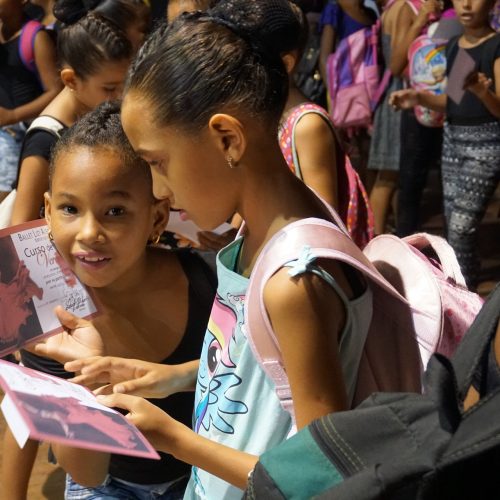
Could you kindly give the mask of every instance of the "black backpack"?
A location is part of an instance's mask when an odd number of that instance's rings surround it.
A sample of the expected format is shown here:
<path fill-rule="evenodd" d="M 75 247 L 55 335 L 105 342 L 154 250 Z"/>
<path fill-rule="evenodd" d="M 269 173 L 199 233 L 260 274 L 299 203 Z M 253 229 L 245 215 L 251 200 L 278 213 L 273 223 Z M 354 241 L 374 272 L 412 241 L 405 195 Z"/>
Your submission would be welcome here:
<path fill-rule="evenodd" d="M 378 393 L 371 396 L 354 410 L 331 414 L 314 422 L 287 441 L 263 454 L 249 479 L 245 499 L 309 499 L 361 500 L 376 499 L 402 500 L 419 499 L 479 499 L 500 498 L 500 372 L 494 352 L 494 340 L 500 318 L 500 284 L 491 295 L 462 341 L 452 360 L 436 353 L 430 360 L 424 379 L 424 393 Z M 463 403 L 472 383 L 480 395 L 480 400 L 464 412 Z"/>

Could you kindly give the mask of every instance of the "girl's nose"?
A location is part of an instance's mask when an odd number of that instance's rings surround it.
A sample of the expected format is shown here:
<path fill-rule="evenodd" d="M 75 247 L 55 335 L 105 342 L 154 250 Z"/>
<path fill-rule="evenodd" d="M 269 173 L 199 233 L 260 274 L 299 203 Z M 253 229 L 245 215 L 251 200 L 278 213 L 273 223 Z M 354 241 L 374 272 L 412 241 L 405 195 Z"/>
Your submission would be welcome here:
<path fill-rule="evenodd" d="M 91 214 L 88 214 L 81 218 L 81 224 L 80 229 L 77 236 L 77 240 L 85 244 L 90 245 L 97 243 L 103 243 L 106 241 L 106 237 L 102 227 L 98 220 Z"/>
<path fill-rule="evenodd" d="M 152 174 L 153 186 L 153 194 L 156 199 L 161 200 L 170 199 L 172 195 L 171 191 L 168 187 L 166 181 L 165 176 L 160 173 L 154 168 L 151 169 Z"/>

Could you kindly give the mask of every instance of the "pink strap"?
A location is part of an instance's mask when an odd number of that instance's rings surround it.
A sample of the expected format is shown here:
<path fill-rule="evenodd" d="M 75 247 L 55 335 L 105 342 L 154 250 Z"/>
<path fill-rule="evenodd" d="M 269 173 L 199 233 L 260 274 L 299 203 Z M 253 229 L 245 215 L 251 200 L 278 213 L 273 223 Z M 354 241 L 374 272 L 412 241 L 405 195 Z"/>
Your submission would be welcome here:
<path fill-rule="evenodd" d="M 258 258 L 251 275 L 245 302 L 245 311 L 247 339 L 257 360 L 267 374 L 276 385 L 277 393 L 283 408 L 293 416 L 291 396 L 288 379 L 283 366 L 283 360 L 277 339 L 273 331 L 263 300 L 264 287 L 273 274 L 289 262 L 295 261 L 305 245 L 309 244 L 313 245 L 310 252 L 314 257 L 333 259 L 347 263 L 357 269 L 377 285 L 407 305 L 406 299 L 400 295 L 390 283 L 386 281 L 364 254 L 344 232 L 333 224 L 322 219 L 311 218 L 300 220 L 290 224 L 274 235 L 264 248 Z"/>
<path fill-rule="evenodd" d="M 446 279 L 451 279 L 458 285 L 467 289 L 464 278 L 452 247 L 443 238 L 425 233 L 419 233 L 404 238 L 404 241 L 418 249 L 418 250 L 422 250 L 430 246 L 435 252 L 439 260 Z"/>
<path fill-rule="evenodd" d="M 34 54 L 34 46 L 36 34 L 43 28 L 42 24 L 34 20 L 30 20 L 23 26 L 20 37 L 19 44 L 19 55 L 25 67 L 31 71 L 36 73 L 36 66 Z"/>

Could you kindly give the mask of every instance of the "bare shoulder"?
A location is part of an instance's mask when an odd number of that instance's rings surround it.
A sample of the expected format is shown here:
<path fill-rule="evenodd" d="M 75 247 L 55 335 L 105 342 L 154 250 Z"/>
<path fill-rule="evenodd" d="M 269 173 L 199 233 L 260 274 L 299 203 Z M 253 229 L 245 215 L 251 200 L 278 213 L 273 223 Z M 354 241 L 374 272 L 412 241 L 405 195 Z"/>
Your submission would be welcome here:
<path fill-rule="evenodd" d="M 331 128 L 324 118 L 317 113 L 312 112 L 304 115 L 297 124 L 295 131 L 296 138 L 299 140 L 322 140 L 330 138 L 333 138 L 333 133 Z"/>

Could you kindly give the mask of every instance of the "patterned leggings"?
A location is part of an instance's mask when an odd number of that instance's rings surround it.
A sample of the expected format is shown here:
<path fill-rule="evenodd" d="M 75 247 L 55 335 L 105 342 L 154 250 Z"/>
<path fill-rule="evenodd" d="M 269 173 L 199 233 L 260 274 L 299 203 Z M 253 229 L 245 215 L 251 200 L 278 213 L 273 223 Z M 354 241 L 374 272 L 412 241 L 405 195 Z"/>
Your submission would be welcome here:
<path fill-rule="evenodd" d="M 477 233 L 489 201 L 494 193 L 500 178 L 500 122 L 493 122 L 484 124 L 468 126 L 446 124 L 444 130 L 442 161 L 442 174 L 444 197 L 444 208 L 447 225 L 447 237 L 456 254 L 468 286 L 476 287 L 480 265 L 477 249 Z"/>

